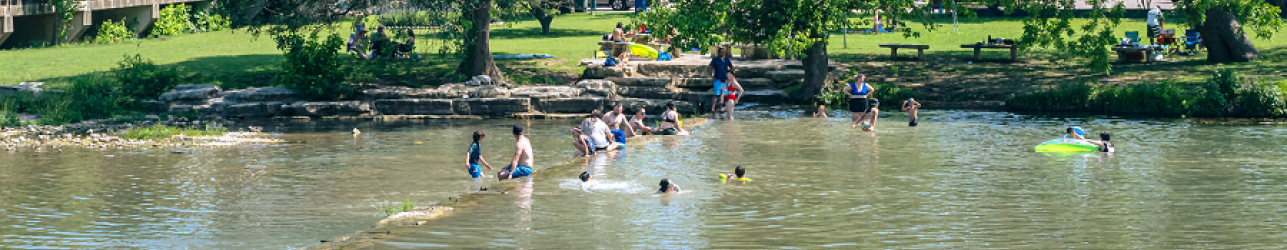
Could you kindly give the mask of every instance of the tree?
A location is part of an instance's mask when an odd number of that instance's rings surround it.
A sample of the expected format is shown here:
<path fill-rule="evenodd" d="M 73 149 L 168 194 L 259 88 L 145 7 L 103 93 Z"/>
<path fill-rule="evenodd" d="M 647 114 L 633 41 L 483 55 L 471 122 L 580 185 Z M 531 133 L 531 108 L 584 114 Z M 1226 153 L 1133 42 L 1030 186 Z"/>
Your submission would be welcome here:
<path fill-rule="evenodd" d="M 1020 9 L 1027 13 L 1024 23 L 1023 47 L 1041 47 L 1054 48 L 1085 59 L 1088 67 L 1095 71 L 1111 73 L 1108 47 L 1117 43 L 1117 35 L 1112 32 L 1121 22 L 1125 12 L 1123 4 L 1107 6 L 1108 0 L 1089 0 L 1085 3 L 1093 7 L 1087 14 L 1078 16 L 1075 1 L 1009 0 L 999 0 L 1009 14 Z M 1185 16 L 1188 24 L 1202 33 L 1204 44 L 1209 50 L 1208 61 L 1213 63 L 1232 62 L 1245 62 L 1259 57 L 1259 53 L 1250 42 L 1241 23 L 1248 23 L 1258 38 L 1270 38 L 1283 24 L 1278 17 L 1279 9 L 1264 1 L 1210 0 L 1181 0 L 1173 2 Z M 1074 27 L 1073 19 L 1084 18 L 1087 23 Z"/>
<path fill-rule="evenodd" d="M 561 13 L 559 8 L 571 2 L 569 0 L 526 0 L 521 3 L 528 13 L 540 23 L 542 28 L 542 34 L 549 34 L 551 24 L 554 18 Z"/>
<path fill-rule="evenodd" d="M 1197 29 L 1202 35 L 1204 44 L 1208 50 L 1208 61 L 1213 63 L 1230 62 L 1247 62 L 1260 57 L 1260 53 L 1251 42 L 1242 24 L 1247 23 L 1257 38 L 1269 39 L 1284 25 L 1279 17 L 1281 10 L 1267 1 L 1207 0 L 1181 0 L 1174 3 L 1187 15 L 1189 24 Z"/>
<path fill-rule="evenodd" d="M 473 2 L 466 0 L 460 5 L 463 10 L 461 24 L 465 27 L 462 41 L 464 53 L 464 57 L 457 71 L 468 76 L 485 75 L 489 76 L 495 84 L 503 84 L 509 82 L 495 64 L 489 46 L 489 39 L 492 8 L 493 6 L 492 0 L 480 0 Z"/>

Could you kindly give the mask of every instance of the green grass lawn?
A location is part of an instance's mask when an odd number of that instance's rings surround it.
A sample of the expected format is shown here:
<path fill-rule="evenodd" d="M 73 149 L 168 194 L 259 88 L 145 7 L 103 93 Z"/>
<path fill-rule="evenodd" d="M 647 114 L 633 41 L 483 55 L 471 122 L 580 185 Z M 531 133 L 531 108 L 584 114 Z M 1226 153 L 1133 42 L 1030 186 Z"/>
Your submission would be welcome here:
<path fill-rule="evenodd" d="M 43 81 L 58 87 L 71 77 L 110 69 L 127 54 L 139 54 L 160 64 L 177 66 L 185 72 L 198 76 L 189 79 L 239 86 L 267 84 L 267 74 L 277 69 L 281 56 L 270 36 L 255 38 L 242 32 L 221 31 L 171 37 L 166 39 L 139 39 L 111 45 L 70 45 L 51 48 L 0 51 L 0 65 L 5 65 L 5 73 L 0 75 L 0 84 L 11 85 L 28 81 Z M 564 83 L 580 74 L 579 60 L 591 56 L 603 34 L 610 32 L 617 22 L 630 22 L 631 13 L 600 13 L 594 17 L 582 12 L 555 18 L 549 35 L 541 35 L 539 23 L 532 21 L 519 22 L 493 27 L 491 35 L 492 52 L 496 54 L 551 54 L 559 59 L 527 60 L 498 60 L 498 64 L 519 83 Z M 1022 34 L 1022 23 L 1017 19 L 962 19 L 957 33 L 953 31 L 950 19 L 940 19 L 941 25 L 934 32 L 923 32 L 920 38 L 905 38 L 899 33 L 875 35 L 850 34 L 845 37 L 835 33 L 829 40 L 829 54 L 837 61 L 856 63 L 889 62 L 893 64 L 913 64 L 918 62 L 887 59 L 890 50 L 876 47 L 883 43 L 903 43 L 926 44 L 931 46 L 922 62 L 930 63 L 961 62 L 950 67 L 928 67 L 919 70 L 937 70 L 967 74 L 980 70 L 1004 70 L 1008 68 L 1005 64 L 977 66 L 975 70 L 966 69 L 973 50 L 959 48 L 959 44 L 983 41 L 987 36 L 1017 38 Z M 458 63 L 454 59 L 431 56 L 417 62 L 398 61 L 382 63 L 363 62 L 382 80 L 412 85 L 437 83 L 437 78 L 452 71 Z M 1188 77 L 1204 74 L 1216 66 L 1204 63 L 1199 56 L 1185 62 L 1145 65 L 1116 65 L 1114 77 L 1125 77 L 1142 74 Z M 1227 66 L 1254 70 L 1253 75 L 1280 75 L 1287 60 L 1287 41 L 1253 40 L 1267 58 L 1258 62 Z M 1048 48 L 1021 52 L 1026 64 L 1039 64 L 1047 70 L 1075 70 L 1078 66 L 1074 60 L 1062 58 Z M 437 52 L 436 41 L 422 37 L 417 50 L 422 54 L 431 55 Z M 1118 31 L 1143 31 L 1145 26 L 1140 18 L 1123 22 Z M 1000 50 L 986 51 L 984 57 L 1001 58 L 1008 52 Z M 346 23 L 339 28 L 346 38 L 350 26 Z M 907 28 L 925 30 L 918 24 L 910 24 Z"/>

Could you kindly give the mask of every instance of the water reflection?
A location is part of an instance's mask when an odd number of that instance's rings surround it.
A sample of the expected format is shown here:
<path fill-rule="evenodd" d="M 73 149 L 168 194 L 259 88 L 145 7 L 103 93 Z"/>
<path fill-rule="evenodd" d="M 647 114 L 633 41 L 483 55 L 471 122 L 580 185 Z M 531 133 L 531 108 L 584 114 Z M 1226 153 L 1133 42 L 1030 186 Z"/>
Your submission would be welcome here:
<path fill-rule="evenodd" d="M 733 122 L 716 121 L 690 135 L 635 139 L 625 151 L 571 159 L 565 120 L 483 121 L 462 120 L 404 124 L 320 123 L 265 125 L 290 143 L 213 149 L 190 149 L 191 154 L 170 154 L 165 150 L 33 152 L 0 153 L 0 248 L 277 249 L 307 246 L 327 238 L 368 227 L 380 217 L 371 204 L 389 199 L 427 204 L 495 183 L 495 178 L 470 179 L 460 166 L 474 130 L 487 130 L 493 137 L 484 142 L 484 157 L 506 161 L 513 155 L 513 139 L 504 136 L 515 122 L 527 126 L 535 148 L 538 175 L 505 183 L 445 217 L 421 226 L 392 228 L 393 238 L 374 249 L 441 248 L 613 249 L 694 248 L 1068 248 L 1275 248 L 1287 239 L 1280 214 L 1287 209 L 1287 163 L 1280 160 L 1287 149 L 1287 126 L 1203 126 L 1180 120 L 1039 117 L 989 112 L 923 111 L 920 127 L 906 128 L 898 114 L 883 115 L 879 132 L 861 132 L 848 128 L 847 117 L 823 119 L 765 119 L 756 117 L 794 117 L 798 111 L 743 112 L 750 117 Z M 1067 125 L 1114 133 L 1119 153 L 1067 155 L 1034 153 L 1032 146 L 1059 135 Z M 738 165 L 747 165 L 751 183 L 721 183 L 716 176 Z M 656 195 L 657 180 L 668 177 L 686 191 L 678 195 Z M 594 174 L 593 182 L 583 185 L 575 176 L 584 171 Z M 355 126 L 364 132 L 355 136 L 348 132 Z"/>

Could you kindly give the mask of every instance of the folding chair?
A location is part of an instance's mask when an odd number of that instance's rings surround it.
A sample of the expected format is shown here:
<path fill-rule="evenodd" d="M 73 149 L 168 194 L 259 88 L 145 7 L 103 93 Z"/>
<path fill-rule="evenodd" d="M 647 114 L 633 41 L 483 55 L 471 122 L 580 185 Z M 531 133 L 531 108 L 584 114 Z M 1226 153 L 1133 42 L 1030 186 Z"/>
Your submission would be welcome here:
<path fill-rule="evenodd" d="M 1196 51 L 1204 47 L 1201 40 L 1200 33 L 1189 28 L 1186 32 L 1184 44 L 1186 50 L 1190 52 Z"/>

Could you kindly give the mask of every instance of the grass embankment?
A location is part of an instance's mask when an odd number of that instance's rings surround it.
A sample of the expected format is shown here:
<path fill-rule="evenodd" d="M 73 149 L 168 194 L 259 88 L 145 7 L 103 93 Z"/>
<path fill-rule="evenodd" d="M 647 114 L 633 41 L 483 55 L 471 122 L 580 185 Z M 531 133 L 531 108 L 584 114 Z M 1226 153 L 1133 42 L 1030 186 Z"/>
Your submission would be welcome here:
<path fill-rule="evenodd" d="M 153 126 L 132 128 L 126 131 L 123 137 L 130 139 L 159 139 L 170 138 L 177 135 L 190 136 L 215 136 L 222 135 L 228 131 L 223 127 L 209 127 L 201 129 L 184 128 L 157 124 Z"/>
<path fill-rule="evenodd" d="M 1276 78 L 1287 75 L 1287 40 L 1252 39 L 1265 57 L 1255 62 L 1218 65 L 1206 63 L 1204 55 L 1181 57 L 1175 62 L 1114 65 L 1112 75 L 1086 71 L 1076 58 L 1068 57 L 1051 49 L 1033 49 L 1021 52 L 1019 63 L 997 60 L 1008 56 L 1004 50 L 984 50 L 983 61 L 974 61 L 972 49 L 959 48 L 960 44 L 984 41 L 990 34 L 994 37 L 1020 38 L 1023 30 L 1021 18 L 960 18 L 958 29 L 954 32 L 950 18 L 941 18 L 935 31 L 927 31 L 917 23 L 904 27 L 922 31 L 920 37 L 904 38 L 901 33 L 833 35 L 829 41 L 829 55 L 834 60 L 855 65 L 855 70 L 870 76 L 872 82 L 902 85 L 933 101 L 1006 101 L 1014 94 L 1053 88 L 1063 83 L 1098 81 L 1116 85 L 1166 80 L 1183 84 L 1194 84 L 1205 81 L 1216 68 L 1235 68 L 1251 78 Z M 25 81 L 46 81 L 50 87 L 65 87 L 72 77 L 109 69 L 125 54 L 139 54 L 162 65 L 175 65 L 190 83 L 211 83 L 230 88 L 271 84 L 272 77 L 278 69 L 283 55 L 268 37 L 255 38 L 242 32 L 222 31 L 178 36 L 163 39 L 132 40 L 112 45 L 73 45 L 54 48 L 0 51 L 0 63 L 15 74 L 0 74 L 0 84 L 15 84 Z M 555 18 L 549 35 L 542 35 L 538 22 L 528 21 L 494 26 L 491 35 L 492 52 L 496 54 L 552 54 L 558 59 L 517 60 L 501 59 L 496 62 L 517 84 L 566 84 L 575 79 L 583 69 L 576 64 L 597 48 L 596 42 L 618 22 L 629 23 L 632 14 L 620 13 L 589 15 L 582 12 Z M 347 61 L 372 73 L 372 83 L 418 86 L 440 84 L 442 77 L 454 71 L 458 63 L 455 59 L 435 57 L 440 41 L 434 41 L 429 30 L 416 30 L 419 35 L 417 52 L 427 57 L 421 60 Z M 932 47 L 921 60 L 889 59 L 889 50 L 877 46 L 884 43 L 926 44 Z M 1115 33 L 1143 31 L 1145 26 L 1142 19 L 1126 19 Z M 336 30 L 347 36 L 352 23 L 341 23 Z M 377 25 L 371 17 L 368 28 Z M 904 50 L 903 58 L 915 52 Z M 1170 26 L 1183 33 L 1184 27 Z"/>

